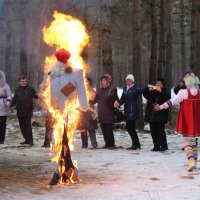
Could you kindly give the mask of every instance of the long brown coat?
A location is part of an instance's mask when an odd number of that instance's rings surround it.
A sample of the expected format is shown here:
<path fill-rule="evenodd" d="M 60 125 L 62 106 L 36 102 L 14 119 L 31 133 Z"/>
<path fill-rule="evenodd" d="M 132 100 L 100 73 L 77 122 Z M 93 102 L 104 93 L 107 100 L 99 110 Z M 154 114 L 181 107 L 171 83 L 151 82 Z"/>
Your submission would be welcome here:
<path fill-rule="evenodd" d="M 115 112 L 114 104 L 115 100 L 118 100 L 117 92 L 117 88 L 112 85 L 109 86 L 105 88 L 99 88 L 97 91 L 96 97 L 95 97 L 94 101 L 92 101 L 93 104 L 98 103 L 98 118 L 100 123 L 113 123 L 114 121 L 114 110 Z"/>

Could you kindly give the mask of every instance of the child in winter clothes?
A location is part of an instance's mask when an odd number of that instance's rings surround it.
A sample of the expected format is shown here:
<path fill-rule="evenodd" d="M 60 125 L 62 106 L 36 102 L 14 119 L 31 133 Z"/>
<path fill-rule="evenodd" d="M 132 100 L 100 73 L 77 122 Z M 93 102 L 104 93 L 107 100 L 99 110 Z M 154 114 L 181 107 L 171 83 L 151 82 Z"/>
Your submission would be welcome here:
<path fill-rule="evenodd" d="M 189 164 L 188 170 L 189 172 L 193 171 L 196 167 L 198 154 L 197 147 L 195 140 L 196 140 L 195 137 L 200 136 L 200 125 L 199 121 L 200 117 L 200 91 L 199 89 L 197 77 L 192 73 L 187 73 L 184 78 L 186 89 L 182 90 L 180 90 L 178 94 L 163 104 L 161 105 L 156 104 L 154 108 L 157 111 L 164 109 L 168 109 L 171 106 L 178 105 L 182 102 L 179 112 L 176 125 L 177 132 L 181 133 L 182 134 L 184 139 L 185 151 L 188 161 L 188 166 Z"/>
<path fill-rule="evenodd" d="M 86 132 L 89 132 L 91 143 L 93 149 L 96 149 L 98 145 L 96 138 L 97 120 L 97 112 L 94 106 L 95 105 L 89 105 L 88 111 L 84 113 L 84 112 L 81 113 L 79 125 L 78 129 L 82 130 L 81 131 L 82 147 L 83 148 L 87 148 L 88 146 L 88 133 Z M 94 100 L 96 93 L 93 88 L 92 85 L 92 81 L 88 76 L 87 78 L 88 88 L 87 92 L 88 100 Z"/>
<path fill-rule="evenodd" d="M 81 132 L 82 148 L 87 148 L 88 146 L 88 132 L 90 137 L 92 148 L 92 149 L 96 149 L 98 145 L 97 141 L 96 140 L 97 119 L 97 114 L 96 116 L 97 111 L 96 110 L 88 109 L 89 110 L 85 113 L 82 112 L 80 118 L 80 120 L 78 128 Z"/>

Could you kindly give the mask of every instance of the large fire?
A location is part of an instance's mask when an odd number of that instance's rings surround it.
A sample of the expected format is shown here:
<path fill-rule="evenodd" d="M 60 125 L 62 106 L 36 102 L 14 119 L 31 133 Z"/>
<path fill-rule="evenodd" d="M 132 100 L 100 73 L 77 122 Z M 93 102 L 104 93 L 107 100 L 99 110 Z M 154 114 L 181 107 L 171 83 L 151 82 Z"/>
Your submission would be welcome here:
<path fill-rule="evenodd" d="M 81 56 L 83 49 L 89 42 L 89 37 L 86 31 L 85 27 L 81 21 L 71 16 L 55 11 L 53 15 L 54 19 L 51 23 L 49 27 L 43 27 L 43 34 L 44 42 L 49 45 L 58 49 L 63 48 L 67 50 L 72 54 L 68 62 L 70 66 L 83 69 L 84 75 L 86 74 L 88 67 Z M 45 81 L 45 86 L 43 89 L 42 97 L 45 104 L 46 108 L 51 114 L 54 121 L 53 130 L 54 142 L 53 140 L 52 150 L 57 154 L 51 161 L 59 163 L 60 156 L 62 149 L 62 144 L 64 129 L 64 124 L 66 124 L 67 130 L 67 135 L 69 143 L 70 150 L 74 150 L 74 134 L 77 124 L 79 120 L 79 113 L 78 109 L 79 105 L 76 95 L 73 100 L 69 102 L 66 102 L 64 112 L 56 109 L 55 105 L 52 104 L 50 94 L 50 77 L 47 77 Z M 45 60 L 44 71 L 46 75 L 51 68 L 51 67 L 55 62 L 55 55 L 47 56 Z M 69 179 L 72 182 L 74 182 L 72 173 Z M 60 172 L 64 171 L 63 167 L 60 171 Z"/>

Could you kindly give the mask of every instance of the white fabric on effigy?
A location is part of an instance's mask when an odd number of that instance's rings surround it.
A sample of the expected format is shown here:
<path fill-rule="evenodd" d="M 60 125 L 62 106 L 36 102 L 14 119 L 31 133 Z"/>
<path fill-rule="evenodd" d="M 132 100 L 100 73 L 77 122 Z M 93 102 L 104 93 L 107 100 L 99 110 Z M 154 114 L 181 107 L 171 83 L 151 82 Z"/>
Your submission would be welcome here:
<path fill-rule="evenodd" d="M 86 95 L 84 82 L 83 75 L 83 70 L 81 69 L 72 69 L 72 72 L 70 73 L 66 73 L 63 69 L 59 75 L 51 79 L 51 95 L 53 104 L 57 106 L 59 109 L 64 110 L 64 108 L 66 101 L 69 101 L 73 99 L 76 92 L 77 92 L 80 106 L 80 108 L 82 111 L 86 111 L 87 109 L 87 99 Z M 74 86 L 74 90 L 67 96 L 62 92 L 62 89 L 67 86 L 72 84 Z"/>

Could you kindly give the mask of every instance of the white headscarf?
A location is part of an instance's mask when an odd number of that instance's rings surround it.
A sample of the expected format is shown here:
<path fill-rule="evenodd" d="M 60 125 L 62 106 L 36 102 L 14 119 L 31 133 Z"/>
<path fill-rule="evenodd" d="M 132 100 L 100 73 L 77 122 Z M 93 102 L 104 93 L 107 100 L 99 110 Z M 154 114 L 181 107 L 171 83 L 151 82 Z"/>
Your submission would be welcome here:
<path fill-rule="evenodd" d="M 135 80 L 135 79 L 133 75 L 132 74 L 128 74 L 130 75 L 127 75 L 126 80 L 131 80 L 134 84 Z"/>
<path fill-rule="evenodd" d="M 135 79 L 133 75 L 132 74 L 128 74 L 130 75 L 127 75 L 126 80 L 131 80 L 132 82 L 132 83 L 129 87 L 127 84 L 127 89 L 131 88 L 134 84 L 135 83 Z"/>

